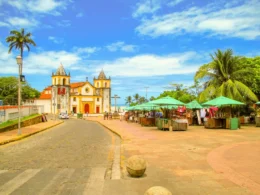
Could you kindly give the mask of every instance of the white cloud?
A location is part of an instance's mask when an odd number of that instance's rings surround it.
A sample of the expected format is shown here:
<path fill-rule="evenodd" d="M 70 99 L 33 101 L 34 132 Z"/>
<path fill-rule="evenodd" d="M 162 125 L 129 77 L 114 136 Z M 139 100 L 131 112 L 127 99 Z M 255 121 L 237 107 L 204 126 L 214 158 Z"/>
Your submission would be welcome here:
<path fill-rule="evenodd" d="M 9 25 L 17 27 L 34 27 L 38 25 L 38 22 L 36 20 L 32 19 L 29 20 L 25 18 L 15 17 L 11 17 L 13 18 L 8 18 L 7 21 L 9 24 Z"/>
<path fill-rule="evenodd" d="M 76 17 L 83 17 L 83 13 L 81 12 L 77 14 Z"/>
<path fill-rule="evenodd" d="M 155 13 L 155 12 L 161 8 L 161 0 L 144 0 L 140 2 L 139 1 L 136 5 L 136 8 L 132 15 L 134 17 L 139 17 L 145 14 Z"/>
<path fill-rule="evenodd" d="M 9 0 L 5 2 L 21 11 L 31 12 L 46 13 L 52 13 L 56 15 L 60 13 L 57 12 L 58 9 L 66 9 L 67 1 L 48 0 L 35 0 L 31 1 L 23 0 Z"/>
<path fill-rule="evenodd" d="M 213 4 L 210 4 L 205 7 L 199 7 L 201 8 L 193 7 L 184 11 L 175 12 L 173 13 L 160 16 L 155 16 L 151 19 L 142 20 L 141 25 L 136 28 L 136 31 L 141 34 L 150 36 L 155 37 L 166 35 L 178 35 L 188 33 L 194 34 L 197 33 L 206 33 L 212 36 L 222 35 L 228 37 L 238 37 L 246 39 L 254 39 L 260 36 L 260 20 L 259 22 L 260 14 L 259 10 L 260 8 L 260 2 L 258 1 L 252 0 L 242 4 L 231 7 L 225 8 L 225 6 L 217 7 Z"/>
<path fill-rule="evenodd" d="M 96 52 L 101 49 L 97 47 L 86 47 L 84 48 L 74 47 L 73 50 L 78 53 L 82 54 L 83 53 L 91 54 Z"/>
<path fill-rule="evenodd" d="M 0 20 L 0 27 L 3 26 L 9 26 L 9 24 L 8 23 L 2 22 Z"/>
<path fill-rule="evenodd" d="M 180 3 L 184 1 L 185 0 L 174 0 L 170 2 L 167 4 L 167 5 L 171 7 L 173 7 Z"/>
<path fill-rule="evenodd" d="M 50 74 L 53 69 L 55 70 L 59 66 L 60 62 L 63 63 L 64 67 L 66 68 L 77 67 L 78 63 L 82 62 L 81 61 L 81 57 L 74 53 L 70 53 L 66 51 L 42 51 L 44 52 L 36 53 L 30 52 L 28 56 L 29 57 L 25 57 L 23 65 L 23 73 L 26 74 Z M 18 51 L 15 52 L 15 51 L 10 54 L 8 54 L 8 47 L 4 45 L 0 42 L 0 64 L 1 74 L 17 74 L 18 70 L 16 62 L 15 57 L 18 53 Z"/>
<path fill-rule="evenodd" d="M 114 52 L 120 50 L 126 52 L 134 52 L 136 51 L 138 47 L 135 45 L 127 45 L 123 42 L 121 41 L 117 41 L 119 42 L 116 42 L 106 46 L 106 47 L 109 51 Z"/>
<path fill-rule="evenodd" d="M 58 25 L 59 26 L 63 27 L 67 27 L 71 26 L 71 24 L 70 20 L 63 20 L 59 22 Z"/>
<path fill-rule="evenodd" d="M 95 75 L 100 71 L 100 68 L 103 68 L 106 73 L 111 76 L 122 76 L 131 77 L 146 76 L 146 77 L 163 75 L 184 74 L 192 73 L 196 72 L 199 66 L 197 65 L 189 65 L 188 61 L 195 58 L 196 56 L 194 52 L 189 52 L 185 53 L 179 54 L 174 54 L 166 56 L 161 56 L 148 54 L 144 55 L 138 55 L 133 57 L 121 58 L 108 62 L 100 62 L 96 67 Z"/>
<path fill-rule="evenodd" d="M 57 44 L 59 44 L 63 43 L 63 38 L 50 36 L 49 35 L 48 39 Z"/>

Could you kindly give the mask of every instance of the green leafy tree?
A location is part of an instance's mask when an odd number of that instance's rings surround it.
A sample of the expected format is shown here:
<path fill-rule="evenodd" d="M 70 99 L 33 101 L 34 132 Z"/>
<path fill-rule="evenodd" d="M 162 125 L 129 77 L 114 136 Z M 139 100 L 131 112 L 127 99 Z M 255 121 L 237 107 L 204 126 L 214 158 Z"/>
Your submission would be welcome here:
<path fill-rule="evenodd" d="M 12 105 L 17 104 L 18 85 L 18 82 L 16 77 L 0 77 L 0 99 L 4 101 L 2 102 L 6 105 Z M 23 83 L 22 84 L 22 96 L 23 100 L 38 98 L 40 96 L 40 92 L 37 90 L 33 88 L 31 88 L 29 84 L 25 82 Z"/>
<path fill-rule="evenodd" d="M 145 97 L 139 97 L 138 101 L 137 102 L 138 104 L 142 104 L 146 102 L 147 102 Z"/>
<path fill-rule="evenodd" d="M 130 105 L 132 102 L 132 97 L 131 96 L 127 96 L 125 99 L 126 103 L 124 103 Z"/>
<path fill-rule="evenodd" d="M 152 101 L 156 99 L 154 98 L 156 97 L 152 96 L 150 97 L 150 101 Z"/>
<path fill-rule="evenodd" d="M 140 96 L 140 95 L 136 93 L 133 97 L 136 103 L 137 101 L 138 103 Z"/>
<path fill-rule="evenodd" d="M 241 57 L 238 64 L 239 69 L 243 69 L 244 68 L 252 70 L 249 75 L 242 75 L 242 77 L 240 79 L 243 83 L 249 87 L 259 98 L 260 96 L 260 60 L 260 56 L 257 56 L 255 57 L 250 58 L 246 57 Z"/>
<path fill-rule="evenodd" d="M 9 35 L 6 39 L 6 42 L 9 43 L 9 51 L 8 51 L 10 54 L 13 49 L 14 48 L 20 50 L 20 54 L 23 59 L 23 56 L 24 48 L 27 48 L 28 51 L 30 51 L 30 45 L 36 46 L 36 44 L 31 38 L 32 34 L 30 33 L 25 33 L 24 29 L 22 27 L 21 31 L 14 30 L 10 31 L 10 37 Z M 21 69 L 22 71 L 22 66 Z"/>
<path fill-rule="evenodd" d="M 213 61 L 200 67 L 195 76 L 195 81 L 200 81 L 204 85 L 204 89 L 199 95 L 199 101 L 203 102 L 208 100 L 222 95 L 236 100 L 245 102 L 246 101 L 252 101 L 254 102 L 258 100 L 256 96 L 249 87 L 242 82 L 241 78 L 246 75 L 250 75 L 253 69 L 247 68 L 242 68 L 239 64 L 240 57 L 234 56 L 232 50 L 229 49 L 223 52 L 220 50 L 216 50 L 215 55 L 211 55 Z"/>

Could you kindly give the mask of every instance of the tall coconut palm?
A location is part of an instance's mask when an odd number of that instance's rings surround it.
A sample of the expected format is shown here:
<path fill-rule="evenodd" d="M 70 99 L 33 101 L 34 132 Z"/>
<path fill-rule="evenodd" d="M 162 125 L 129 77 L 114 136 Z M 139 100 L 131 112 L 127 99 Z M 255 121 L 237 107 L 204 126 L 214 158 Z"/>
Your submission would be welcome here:
<path fill-rule="evenodd" d="M 200 67 L 196 74 L 194 79 L 204 82 L 204 91 L 201 92 L 199 96 L 199 101 L 202 102 L 222 95 L 236 100 L 243 101 L 251 100 L 252 101 L 257 101 L 257 97 L 250 89 L 250 88 L 243 84 L 243 76 L 250 74 L 251 69 L 247 68 L 241 68 L 241 66 L 238 66 L 240 57 L 234 56 L 232 51 L 233 50 L 229 49 L 225 51 L 218 50 L 215 52 L 215 56 L 211 55 L 213 61 Z"/>
<path fill-rule="evenodd" d="M 22 27 L 21 31 L 14 30 L 10 31 L 10 36 L 7 37 L 6 40 L 7 43 L 11 43 L 9 45 L 9 49 L 8 53 L 12 53 L 10 52 L 14 49 L 13 48 L 20 50 L 20 54 L 23 59 L 23 56 L 24 48 L 28 48 L 27 49 L 29 52 L 30 50 L 29 44 L 30 45 L 36 46 L 36 44 L 31 38 L 32 34 L 30 33 L 25 33 L 24 29 Z M 22 73 L 22 66 L 21 68 L 21 75 Z"/>
<path fill-rule="evenodd" d="M 126 102 L 127 105 L 128 103 L 129 107 L 132 102 L 132 97 L 131 96 L 127 96 L 125 100 Z"/>
<path fill-rule="evenodd" d="M 140 95 L 136 93 L 133 97 L 136 103 L 137 101 L 138 103 L 140 96 Z"/>

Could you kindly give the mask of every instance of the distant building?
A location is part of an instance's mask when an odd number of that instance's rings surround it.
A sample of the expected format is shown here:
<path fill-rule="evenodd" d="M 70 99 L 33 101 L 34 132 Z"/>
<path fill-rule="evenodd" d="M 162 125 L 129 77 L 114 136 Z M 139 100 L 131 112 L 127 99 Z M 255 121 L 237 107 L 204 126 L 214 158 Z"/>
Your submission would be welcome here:
<path fill-rule="evenodd" d="M 62 64 L 61 64 L 56 73 L 52 73 L 52 85 L 44 89 L 41 94 L 39 98 L 34 101 L 34 104 L 39 105 L 44 105 L 44 113 L 58 113 L 63 112 L 72 113 L 91 113 L 89 114 L 107 112 L 111 111 L 111 79 L 107 77 L 102 69 L 98 77 L 93 79 L 93 85 L 87 80 L 83 82 L 70 83 L 70 73 L 67 74 Z"/>

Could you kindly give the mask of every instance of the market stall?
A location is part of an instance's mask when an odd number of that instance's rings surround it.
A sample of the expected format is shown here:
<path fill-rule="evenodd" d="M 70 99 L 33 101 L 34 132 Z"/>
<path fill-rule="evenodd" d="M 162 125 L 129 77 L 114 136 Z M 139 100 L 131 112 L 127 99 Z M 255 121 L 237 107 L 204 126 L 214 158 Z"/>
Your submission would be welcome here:
<path fill-rule="evenodd" d="M 173 123 L 173 119 L 171 117 L 171 113 L 169 112 L 168 111 L 174 107 L 181 105 L 184 105 L 184 103 L 171 97 L 167 96 L 168 97 L 165 97 L 155 100 L 148 102 L 157 105 L 162 109 L 166 109 L 165 110 L 164 114 L 165 118 L 160 118 L 156 119 L 156 125 L 158 129 L 163 129 L 161 130 L 170 129 L 174 129 L 172 125 Z M 176 123 L 178 123 L 177 121 Z"/>
<path fill-rule="evenodd" d="M 187 104 L 186 103 L 187 110 L 188 108 L 187 114 L 187 118 L 190 126 L 191 125 L 197 124 L 200 125 L 201 123 L 200 112 L 199 112 L 203 107 L 195 100 L 192 101 Z"/>
<path fill-rule="evenodd" d="M 206 112 L 209 112 L 209 117 L 208 117 L 206 122 L 205 123 L 205 128 L 214 129 L 227 129 L 234 130 L 238 129 L 240 125 L 239 123 L 239 119 L 231 114 L 231 105 L 244 105 L 244 103 L 231 99 L 227 98 L 223 96 L 221 96 L 202 104 L 208 106 L 214 106 L 209 108 Z"/>

